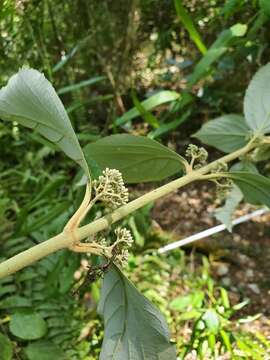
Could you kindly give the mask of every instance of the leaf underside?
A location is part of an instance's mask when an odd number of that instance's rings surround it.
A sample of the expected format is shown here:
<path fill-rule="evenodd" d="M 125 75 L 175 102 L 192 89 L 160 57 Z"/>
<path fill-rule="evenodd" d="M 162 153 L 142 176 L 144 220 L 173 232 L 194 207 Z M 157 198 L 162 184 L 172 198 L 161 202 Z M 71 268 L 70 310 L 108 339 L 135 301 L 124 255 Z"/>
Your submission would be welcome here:
<path fill-rule="evenodd" d="M 240 189 L 235 185 L 234 185 L 228 196 L 227 196 L 225 204 L 221 207 L 216 209 L 215 214 L 216 219 L 222 222 L 231 233 L 232 230 L 232 220 L 234 212 L 239 204 L 243 198 L 243 195 Z"/>
<path fill-rule="evenodd" d="M 268 64 L 259 69 L 251 81 L 246 91 L 244 102 L 244 112 L 248 126 L 254 131 L 263 134 L 270 132 L 270 85 L 269 87 L 270 79 L 270 62 Z"/>
<path fill-rule="evenodd" d="M 7 85 L 0 90 L 0 117 L 4 120 L 16 121 L 20 124 L 38 132 L 50 141 L 57 144 L 65 154 L 80 165 L 89 178 L 90 176 L 89 171 L 81 148 L 68 116 L 61 101 L 53 87 L 43 74 L 33 69 L 21 69 L 19 72 L 11 77 Z"/>
<path fill-rule="evenodd" d="M 235 184 L 239 187 L 243 194 L 247 202 L 256 205 L 265 205 L 270 208 L 270 179 L 259 174 L 252 173 L 248 172 L 244 172 L 231 172 L 226 175 L 233 180 Z"/>
<path fill-rule="evenodd" d="M 234 151 L 244 146 L 248 141 L 250 131 L 247 125 L 243 116 L 235 114 L 228 114 L 230 115 L 225 115 L 213 120 L 208 121 L 198 132 L 193 135 L 205 144 L 213 146 L 222 151 L 229 153 Z"/>
<path fill-rule="evenodd" d="M 169 342 L 169 332 L 164 317 L 134 286 L 121 272 L 115 265 L 105 276 L 98 311 L 104 317 L 105 325 L 105 331 L 100 360 L 176 360 L 175 347 Z"/>

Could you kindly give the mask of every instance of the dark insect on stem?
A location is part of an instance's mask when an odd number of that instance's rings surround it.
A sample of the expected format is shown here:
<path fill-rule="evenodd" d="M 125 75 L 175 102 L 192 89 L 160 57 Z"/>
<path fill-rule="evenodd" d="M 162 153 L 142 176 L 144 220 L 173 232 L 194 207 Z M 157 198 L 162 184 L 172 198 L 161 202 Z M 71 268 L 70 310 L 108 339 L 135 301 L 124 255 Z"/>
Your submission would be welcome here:
<path fill-rule="evenodd" d="M 109 269 L 115 260 L 116 256 L 117 256 L 117 252 L 113 252 L 113 254 L 111 258 L 104 264 L 99 265 L 95 266 L 89 266 L 88 269 L 87 273 L 83 282 L 74 292 L 73 290 L 72 296 L 74 296 L 81 293 L 82 291 L 86 286 L 91 284 L 101 277 L 102 279 L 104 275 Z"/>

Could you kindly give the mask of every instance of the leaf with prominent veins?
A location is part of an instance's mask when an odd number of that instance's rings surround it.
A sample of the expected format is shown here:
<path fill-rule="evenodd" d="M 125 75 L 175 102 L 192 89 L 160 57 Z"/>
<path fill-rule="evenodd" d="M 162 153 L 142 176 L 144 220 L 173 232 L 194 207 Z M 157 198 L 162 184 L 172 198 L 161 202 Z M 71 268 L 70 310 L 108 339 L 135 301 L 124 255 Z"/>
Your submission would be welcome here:
<path fill-rule="evenodd" d="M 259 174 L 241 171 L 239 172 L 230 172 L 225 175 L 232 180 L 240 189 L 244 195 L 247 202 L 256 205 L 265 205 L 270 208 L 270 179 Z"/>
<path fill-rule="evenodd" d="M 113 266 L 105 276 L 100 300 L 98 308 L 98 312 L 104 317 L 105 325 L 105 331 L 100 360 L 176 360 L 175 348 L 170 342 L 170 338 L 169 331 L 163 316 L 154 305 L 151 304 L 148 299 L 144 297 L 116 266 Z"/>
<path fill-rule="evenodd" d="M 269 63 L 262 67 L 261 67 L 252 79 L 246 91 L 244 102 L 244 112 L 248 126 L 255 132 L 263 134 L 270 132 L 270 85 L 269 87 L 270 79 L 270 63 Z"/>
<path fill-rule="evenodd" d="M 11 77 L 7 85 L 0 90 L 0 117 L 5 120 L 17 121 L 21 125 L 28 127 L 38 132 L 50 141 L 57 144 L 67 156 L 78 163 L 83 169 L 90 180 L 90 173 L 84 155 L 72 126 L 69 118 L 61 101 L 51 83 L 47 80 L 43 74 L 36 70 L 32 69 L 21 69 L 19 72 Z"/>
<path fill-rule="evenodd" d="M 186 166 L 187 162 L 184 158 L 172 150 L 156 141 L 143 136 L 138 136 L 126 134 L 118 134 L 105 137 L 95 142 L 89 144 L 84 148 L 87 159 L 94 159 L 101 169 L 109 168 L 118 170 L 122 173 L 124 181 L 128 183 L 155 181 L 159 181 L 177 173 L 181 173 Z"/>
<path fill-rule="evenodd" d="M 192 136 L 200 140 L 205 144 L 216 147 L 216 148 L 225 152 L 229 153 L 238 149 L 242 147 L 247 144 L 250 136 L 250 131 L 247 125 L 243 116 L 235 114 L 228 114 L 209 121 L 203 125 L 201 129 Z"/>

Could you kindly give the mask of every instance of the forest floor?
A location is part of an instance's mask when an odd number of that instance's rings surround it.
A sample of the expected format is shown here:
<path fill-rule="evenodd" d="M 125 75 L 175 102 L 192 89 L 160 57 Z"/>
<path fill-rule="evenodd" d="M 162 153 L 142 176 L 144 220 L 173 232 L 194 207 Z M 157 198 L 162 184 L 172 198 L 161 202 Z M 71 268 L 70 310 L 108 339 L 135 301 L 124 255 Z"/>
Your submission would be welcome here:
<path fill-rule="evenodd" d="M 252 316 L 258 313 L 262 315 L 256 320 L 247 324 L 249 331 L 260 331 L 269 338 L 270 332 L 270 269 L 269 265 L 270 259 L 270 214 L 266 214 L 234 227 L 232 233 L 226 230 L 215 235 L 196 242 L 186 250 L 198 253 L 207 254 L 211 261 L 211 274 L 220 285 L 228 289 L 232 303 L 237 303 L 241 297 L 250 299 L 250 303 L 242 309 L 240 315 Z M 199 183 L 173 193 L 157 201 L 152 212 L 153 218 L 160 231 L 169 232 L 172 240 L 179 240 L 218 224 L 213 214 L 216 207 L 220 207 L 220 203 L 212 203 L 215 197 L 215 188 L 208 184 Z M 249 205 L 241 205 L 234 215 L 238 217 L 248 213 L 256 208 Z"/>

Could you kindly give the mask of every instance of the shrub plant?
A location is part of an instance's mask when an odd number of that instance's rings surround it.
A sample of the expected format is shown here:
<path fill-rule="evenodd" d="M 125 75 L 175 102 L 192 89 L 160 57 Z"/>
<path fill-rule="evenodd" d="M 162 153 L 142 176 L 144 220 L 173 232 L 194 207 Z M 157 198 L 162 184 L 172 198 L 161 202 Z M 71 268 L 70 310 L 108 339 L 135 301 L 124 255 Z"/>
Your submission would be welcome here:
<path fill-rule="evenodd" d="M 101 260 L 100 264 L 89 267 L 88 276 L 91 281 L 104 276 L 103 285 L 98 310 L 104 319 L 105 325 L 103 344 L 100 359 L 176 359 L 176 348 L 171 342 L 168 328 L 162 315 L 135 287 L 120 270 L 127 260 L 129 246 L 133 245 L 130 231 L 123 227 L 115 227 L 115 223 L 137 210 L 177 189 L 196 181 L 211 181 L 216 184 L 218 196 L 230 196 L 236 187 L 248 203 L 270 206 L 270 180 L 261 174 L 250 165 L 262 150 L 268 149 L 270 142 L 270 101 L 270 63 L 257 72 L 247 89 L 244 101 L 244 116 L 236 114 L 224 115 L 208 122 L 194 136 L 206 144 L 213 146 L 228 154 L 212 162 L 207 162 L 208 153 L 205 149 L 192 144 L 188 146 L 185 157 L 149 138 L 125 134 L 111 135 L 89 144 L 83 151 L 81 147 L 62 103 L 49 81 L 39 71 L 24 68 L 11 77 L 6 87 L 0 90 L 0 115 L 3 120 L 9 120 L 30 128 L 58 146 L 70 158 L 79 164 L 83 172 L 80 182 L 86 186 L 84 199 L 78 209 L 64 227 L 63 231 L 49 239 L 0 263 L 0 278 L 4 278 L 61 249 L 98 256 Z M 35 339 L 37 331 L 42 332 L 46 331 L 46 325 L 42 318 L 30 312 L 21 312 L 12 318 L 10 326 L 15 336 L 20 330 L 19 324 L 30 322 L 35 325 L 35 331 L 30 327 L 23 330 L 28 331 L 29 339 Z M 131 201 L 125 183 L 138 183 L 163 180 L 173 175 L 175 179 Z M 80 225 L 96 202 L 103 204 L 104 215 L 83 226 Z M 104 230 L 112 230 L 112 236 L 104 235 Z"/>

